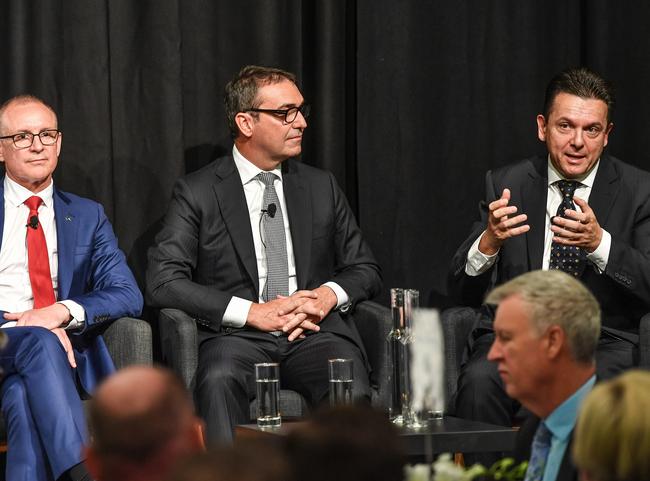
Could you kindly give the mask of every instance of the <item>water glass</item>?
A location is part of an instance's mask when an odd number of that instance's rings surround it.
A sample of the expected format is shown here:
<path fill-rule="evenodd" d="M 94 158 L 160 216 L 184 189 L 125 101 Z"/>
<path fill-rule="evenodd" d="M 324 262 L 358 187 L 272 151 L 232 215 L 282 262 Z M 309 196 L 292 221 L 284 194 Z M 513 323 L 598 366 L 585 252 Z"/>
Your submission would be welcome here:
<path fill-rule="evenodd" d="M 330 397 L 330 405 L 353 404 L 353 359 L 330 359 L 328 362 Z"/>
<path fill-rule="evenodd" d="M 279 363 L 256 363 L 255 370 L 257 401 L 257 423 L 260 428 L 266 428 L 279 427 L 281 424 L 281 419 L 279 407 L 280 381 L 279 383 Z"/>

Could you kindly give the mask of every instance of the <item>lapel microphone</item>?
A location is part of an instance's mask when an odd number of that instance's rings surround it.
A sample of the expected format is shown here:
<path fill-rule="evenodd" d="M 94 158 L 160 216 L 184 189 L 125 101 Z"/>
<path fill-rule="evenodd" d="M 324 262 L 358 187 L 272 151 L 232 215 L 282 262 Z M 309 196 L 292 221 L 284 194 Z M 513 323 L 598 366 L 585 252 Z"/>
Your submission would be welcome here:
<path fill-rule="evenodd" d="M 265 212 L 270 218 L 274 218 L 275 215 L 277 210 L 277 207 L 275 203 L 270 203 L 267 208 L 268 209 L 263 209 L 260 211 L 264 214 Z"/>
<path fill-rule="evenodd" d="M 29 218 L 29 222 L 26 226 L 26 227 L 30 227 L 35 230 L 38 228 L 39 220 L 37 215 L 34 215 Z M 274 212 L 275 214 L 275 209 Z"/>

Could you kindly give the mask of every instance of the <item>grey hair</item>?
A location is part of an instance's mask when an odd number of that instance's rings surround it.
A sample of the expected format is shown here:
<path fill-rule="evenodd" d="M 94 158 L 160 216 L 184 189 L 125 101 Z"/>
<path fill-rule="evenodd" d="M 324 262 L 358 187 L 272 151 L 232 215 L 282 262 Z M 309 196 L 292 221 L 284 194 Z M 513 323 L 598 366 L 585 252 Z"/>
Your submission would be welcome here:
<path fill-rule="evenodd" d="M 591 292 L 580 282 L 564 272 L 556 270 L 537 270 L 519 276 L 496 288 L 487 295 L 485 302 L 495 306 L 507 298 L 517 295 L 530 309 L 530 319 L 535 330 L 540 336 L 550 325 L 558 325 L 566 333 L 569 349 L 574 359 L 582 363 L 592 363 L 600 333 L 601 315 L 599 304 Z"/>

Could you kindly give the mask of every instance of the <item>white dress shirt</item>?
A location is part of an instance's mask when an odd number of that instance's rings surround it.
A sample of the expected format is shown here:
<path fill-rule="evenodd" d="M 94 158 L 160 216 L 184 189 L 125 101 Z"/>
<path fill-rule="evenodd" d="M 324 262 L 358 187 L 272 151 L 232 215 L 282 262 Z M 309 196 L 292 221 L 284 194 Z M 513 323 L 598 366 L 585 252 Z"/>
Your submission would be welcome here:
<path fill-rule="evenodd" d="M 262 213 L 262 209 L 266 207 L 262 205 L 265 186 L 261 180 L 257 178 L 258 174 L 263 171 L 249 161 L 233 145 L 233 156 L 235 164 L 241 179 L 246 199 L 253 236 L 257 265 L 259 286 L 258 303 L 264 303 L 262 295 L 267 276 L 266 253 L 260 236 L 260 220 Z M 287 251 L 289 283 L 289 293 L 291 294 L 297 290 L 297 282 L 294 253 L 285 199 L 282 184 L 282 170 L 278 168 L 272 171 L 277 176 L 274 182 L 275 188 L 283 215 L 284 227 L 287 244 Z M 241 327 L 245 325 L 252 302 L 245 299 L 233 296 L 224 313 L 222 324 L 229 327 Z M 337 283 L 331 281 L 324 284 L 331 288 L 335 292 L 337 299 L 337 308 L 348 303 L 349 299 L 346 293 Z"/>
<path fill-rule="evenodd" d="M 554 167 L 549 157 L 548 164 L 548 191 L 547 195 L 544 248 L 542 263 L 542 269 L 547 270 L 549 267 L 552 242 L 554 234 L 551 230 L 551 220 L 557 213 L 562 197 L 557 181 L 564 179 Z M 484 233 L 479 236 L 469 249 L 465 269 L 466 275 L 476 276 L 485 272 L 496 262 L 499 252 L 489 256 L 479 251 L 478 246 Z M 611 245 L 611 235 L 602 228 L 602 239 L 598 247 L 591 253 L 586 253 L 586 258 L 602 273 L 606 268 L 608 261 Z M 599 160 L 592 170 L 583 178 L 573 179 L 580 183 L 576 189 L 574 195 L 588 202 L 599 165 Z M 576 205 L 576 210 L 580 211 L 580 207 Z"/>
<path fill-rule="evenodd" d="M 24 203 L 33 193 L 15 182 L 5 175 L 4 182 L 4 223 L 0 253 L 0 310 L 8 312 L 23 312 L 33 308 L 33 296 L 28 267 L 26 236 L 27 222 L 29 214 L 29 209 Z M 43 229 L 46 241 L 53 288 L 58 299 L 58 274 L 57 233 L 54 218 L 53 193 L 53 182 L 37 195 L 44 201 L 38 209 L 39 222 Z M 79 304 L 70 300 L 63 300 L 59 303 L 66 305 L 73 318 L 68 325 L 69 329 L 82 326 L 85 321 L 85 311 Z M 14 327 L 15 321 L 5 323 L 2 327 Z"/>

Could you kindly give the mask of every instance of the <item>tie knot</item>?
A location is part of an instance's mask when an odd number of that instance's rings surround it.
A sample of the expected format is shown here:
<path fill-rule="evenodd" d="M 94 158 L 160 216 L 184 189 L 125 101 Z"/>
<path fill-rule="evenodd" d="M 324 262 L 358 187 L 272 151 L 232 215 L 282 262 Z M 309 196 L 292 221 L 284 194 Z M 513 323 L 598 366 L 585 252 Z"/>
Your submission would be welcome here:
<path fill-rule="evenodd" d="M 576 181 L 563 180 L 558 181 L 558 186 L 563 196 L 568 197 L 572 199 L 576 189 L 580 183 Z"/>
<path fill-rule="evenodd" d="M 548 428 L 544 422 L 540 422 L 537 429 L 534 437 L 536 441 L 543 445 L 548 446 L 551 444 L 552 432 Z"/>
<path fill-rule="evenodd" d="M 261 172 L 256 176 L 268 187 L 272 187 L 275 180 L 278 176 L 276 174 L 269 172 Z"/>
<path fill-rule="evenodd" d="M 43 202 L 43 200 L 38 196 L 30 196 L 24 203 L 30 210 L 31 211 L 37 211 L 39 207 Z"/>

